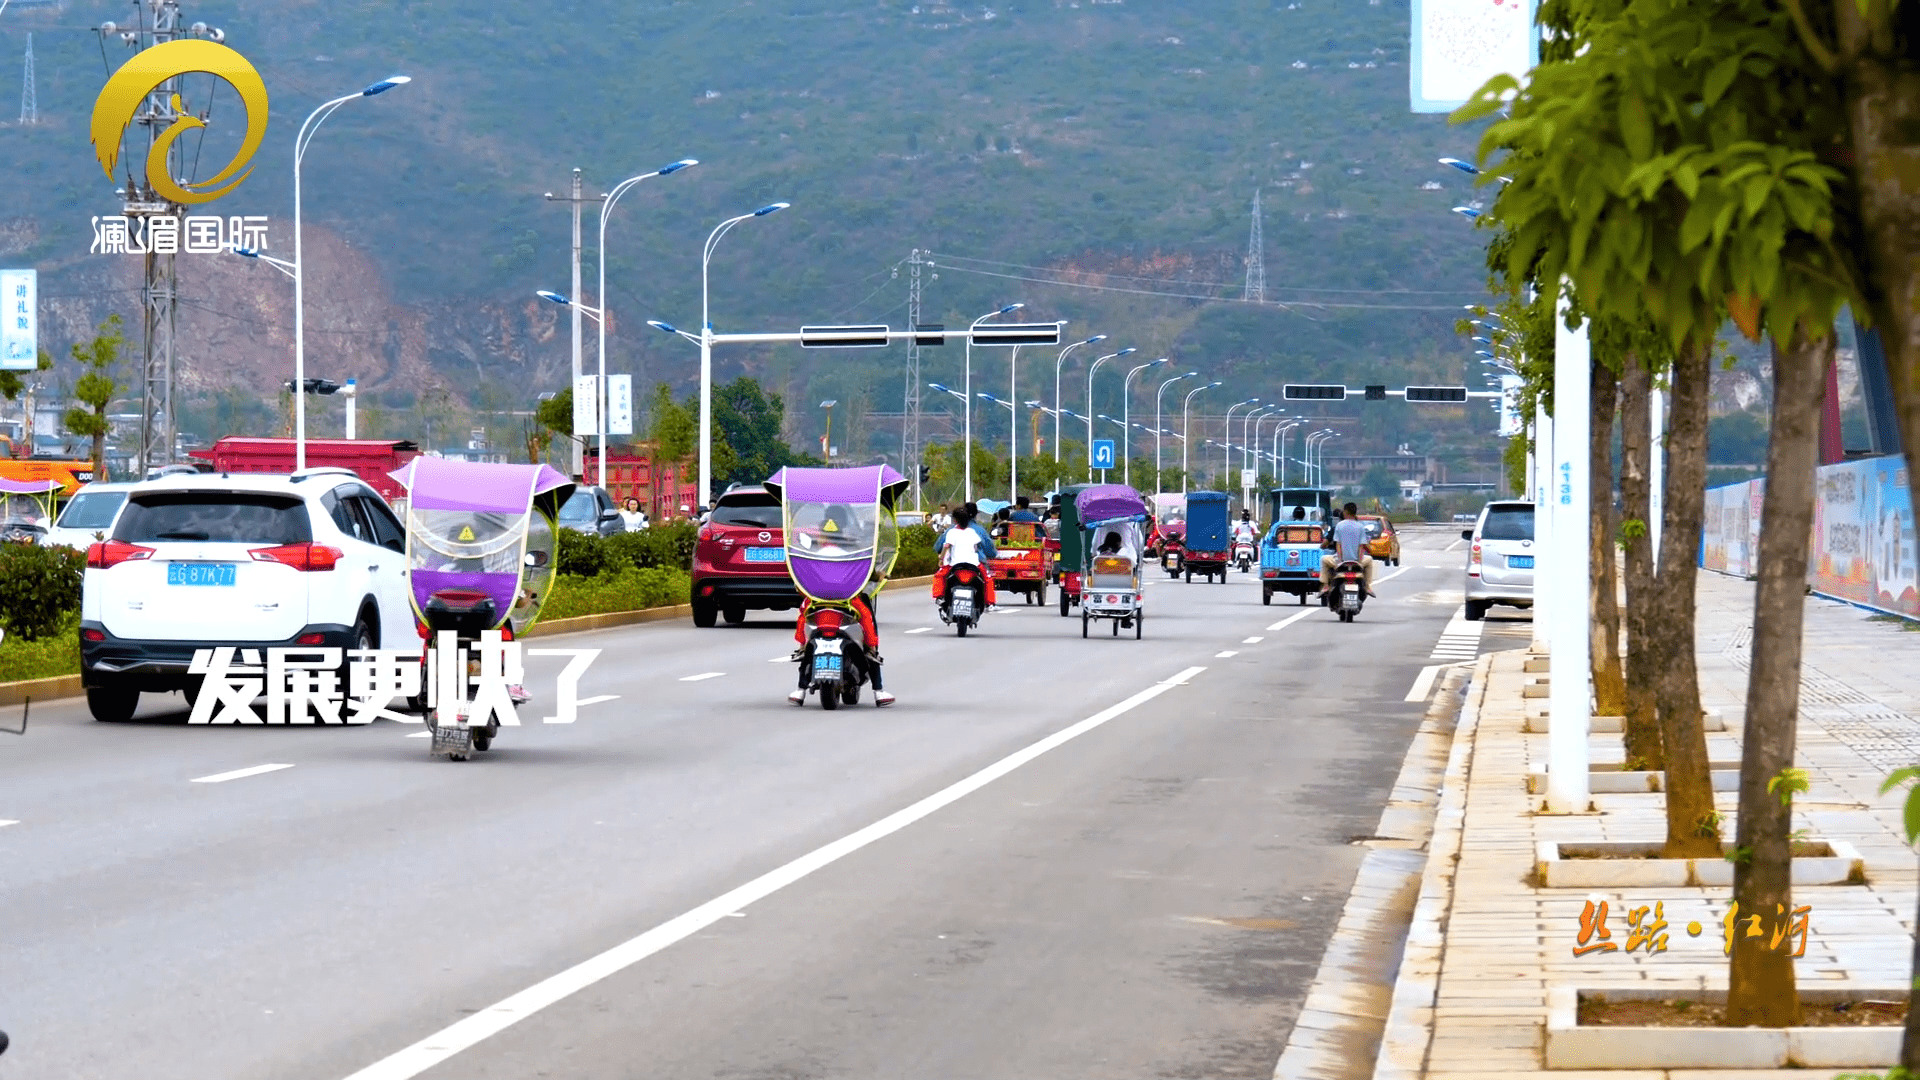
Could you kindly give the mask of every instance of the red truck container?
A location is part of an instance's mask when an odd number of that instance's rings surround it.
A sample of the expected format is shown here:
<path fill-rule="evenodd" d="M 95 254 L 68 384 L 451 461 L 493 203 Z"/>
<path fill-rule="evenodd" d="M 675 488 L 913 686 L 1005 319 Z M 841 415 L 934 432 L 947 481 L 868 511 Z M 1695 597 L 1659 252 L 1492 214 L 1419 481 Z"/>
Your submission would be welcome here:
<path fill-rule="evenodd" d="M 350 469 L 390 502 L 405 498 L 406 490 L 388 475 L 419 455 L 418 445 L 406 440 L 307 439 L 306 460 L 308 468 L 331 467 Z M 233 473 L 292 473 L 295 465 L 295 439 L 231 436 L 219 439 L 211 448 L 191 451 L 190 456 L 210 463 L 215 471 Z"/>

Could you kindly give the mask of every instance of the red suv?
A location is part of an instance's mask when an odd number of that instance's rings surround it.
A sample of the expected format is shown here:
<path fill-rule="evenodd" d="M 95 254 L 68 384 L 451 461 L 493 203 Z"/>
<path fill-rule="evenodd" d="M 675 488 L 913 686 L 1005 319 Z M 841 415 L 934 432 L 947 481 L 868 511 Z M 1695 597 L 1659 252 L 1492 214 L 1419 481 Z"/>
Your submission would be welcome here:
<path fill-rule="evenodd" d="M 741 486 L 720 495 L 706 523 L 701 528 L 692 563 L 691 607 L 695 626 L 712 628 L 721 614 L 730 625 L 745 621 L 747 609 L 791 610 L 802 602 L 785 565 L 784 538 L 779 500 L 762 487 Z"/>

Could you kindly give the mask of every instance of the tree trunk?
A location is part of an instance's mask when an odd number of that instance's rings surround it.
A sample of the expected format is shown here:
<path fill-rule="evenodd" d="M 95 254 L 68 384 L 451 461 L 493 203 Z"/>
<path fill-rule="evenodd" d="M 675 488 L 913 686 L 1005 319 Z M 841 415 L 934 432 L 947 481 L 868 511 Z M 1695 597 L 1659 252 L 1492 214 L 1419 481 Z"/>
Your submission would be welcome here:
<path fill-rule="evenodd" d="M 1913 253 L 1920 250 L 1920 67 L 1910 61 L 1915 42 L 1910 10 L 1904 13 L 1905 28 L 1898 26 L 1891 2 L 1862 6 L 1849 0 L 1835 0 L 1832 7 L 1841 55 L 1855 57 L 1842 71 L 1859 203 L 1869 275 L 1869 307 L 1884 343 L 1911 489 L 1920 500 L 1920 410 L 1920 270 Z M 1920 1074 L 1920 1010 L 1909 1009 L 1900 1059 L 1904 1068 Z M 1920 938 L 1916 936 L 1913 974 L 1920 977 Z"/>
<path fill-rule="evenodd" d="M 1622 516 L 1632 527 L 1623 527 L 1623 557 L 1627 599 L 1626 630 L 1624 739 L 1627 768 L 1658 772 L 1665 769 L 1664 747 L 1654 699 L 1654 686 L 1658 668 L 1657 655 L 1650 645 L 1655 589 L 1653 556 L 1650 527 L 1651 411 L 1652 375 L 1638 356 L 1627 355 L 1621 381 L 1622 464 L 1621 469 Z"/>
<path fill-rule="evenodd" d="M 1626 689 L 1620 646 L 1620 620 L 1615 529 L 1612 434 L 1618 394 L 1618 380 L 1612 368 L 1597 359 L 1592 363 L 1590 423 L 1590 545 L 1592 626 L 1590 632 L 1591 663 L 1598 716 L 1624 716 Z"/>
<path fill-rule="evenodd" d="M 1741 913 L 1762 914 L 1764 923 L 1792 922 L 1789 791 L 1769 791 L 1769 783 L 1793 765 L 1800 685 L 1806 577 L 1813 517 L 1823 383 L 1834 360 L 1834 329 L 1828 325 L 1823 338 L 1810 341 L 1803 329 L 1783 348 L 1776 339 L 1773 345 L 1773 410 L 1765 473 L 1749 681 L 1747 690 L 1736 839 L 1733 900 Z M 1734 938 L 1725 1024 L 1729 1026 L 1797 1026 L 1801 1016 L 1790 949 L 1772 947 L 1771 934 L 1764 938 Z"/>
<path fill-rule="evenodd" d="M 1655 695 L 1666 758 L 1664 784 L 1668 830 L 1663 854 L 1669 858 L 1721 856 L 1722 848 L 1713 803 L 1697 671 L 1695 632 L 1697 560 L 1703 530 L 1711 341 L 1686 343 L 1676 357 L 1673 372 L 1660 570 L 1654 594 L 1653 631 L 1647 644 L 1658 661 Z"/>
<path fill-rule="evenodd" d="M 104 470 L 104 451 L 106 431 L 98 429 L 92 437 L 92 454 L 93 478 L 95 482 L 106 481 L 108 478 Z M 101 421 L 104 429 L 104 415 L 96 414 Z"/>

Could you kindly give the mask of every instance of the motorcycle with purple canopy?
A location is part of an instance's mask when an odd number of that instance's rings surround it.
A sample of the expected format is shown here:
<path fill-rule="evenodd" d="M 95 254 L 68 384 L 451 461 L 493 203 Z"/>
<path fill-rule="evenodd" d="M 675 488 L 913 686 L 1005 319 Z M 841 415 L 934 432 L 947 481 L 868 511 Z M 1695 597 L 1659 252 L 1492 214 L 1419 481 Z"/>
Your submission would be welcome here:
<path fill-rule="evenodd" d="M 910 483 L 894 469 L 883 465 L 854 468 L 783 468 L 765 483 L 766 488 L 781 499 L 788 571 L 805 600 L 798 629 L 801 645 L 792 658 L 799 663 L 798 688 L 789 697 L 790 704 L 803 705 L 809 693 L 817 693 L 823 710 L 858 703 L 862 685 L 872 682 L 875 706 L 891 705 L 893 697 L 884 691 L 873 612 L 874 597 L 893 567 L 898 548 L 894 504 Z"/>
<path fill-rule="evenodd" d="M 428 681 L 441 670 L 438 653 L 446 631 L 456 646 L 467 650 L 469 677 L 481 675 L 478 646 L 485 631 L 499 630 L 503 640 L 512 641 L 530 629 L 550 594 L 556 573 L 557 513 L 575 489 L 568 479 L 548 466 L 477 463 L 422 456 L 391 475 L 408 490 L 405 524 L 410 598 L 427 648 L 423 658 L 422 695 L 415 699 L 432 733 L 430 753 L 465 761 L 473 750 L 487 751 L 499 730 L 498 718 L 490 715 L 483 726 L 471 727 L 465 706 L 427 708 Z M 510 690 L 515 706 L 528 700 L 517 684 Z"/>

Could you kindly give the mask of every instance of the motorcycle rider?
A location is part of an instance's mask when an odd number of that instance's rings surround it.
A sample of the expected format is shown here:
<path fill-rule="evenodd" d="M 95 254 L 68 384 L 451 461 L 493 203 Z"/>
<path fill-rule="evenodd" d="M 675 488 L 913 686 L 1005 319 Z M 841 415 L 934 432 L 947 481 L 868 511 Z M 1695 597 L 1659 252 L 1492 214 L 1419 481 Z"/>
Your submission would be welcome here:
<path fill-rule="evenodd" d="M 951 565 L 968 564 L 974 566 L 983 585 L 983 598 L 988 610 L 994 605 L 996 594 L 992 577 L 985 570 L 985 562 L 997 556 L 997 551 L 990 538 L 973 518 L 973 504 L 968 504 L 953 511 L 953 525 L 941 537 L 936 546 L 936 552 L 941 558 L 941 564 L 936 573 L 932 588 L 933 596 L 943 613 L 946 608 L 947 576 Z"/>
<path fill-rule="evenodd" d="M 1374 565 L 1366 549 L 1367 533 L 1365 526 L 1358 518 L 1358 505 L 1348 501 L 1340 510 L 1340 516 L 1330 531 L 1327 543 L 1332 550 L 1323 556 L 1321 568 L 1322 597 L 1332 590 L 1332 577 L 1334 570 L 1341 562 L 1358 562 L 1362 568 L 1364 594 L 1370 598 L 1374 597 L 1372 586 Z"/>
<path fill-rule="evenodd" d="M 883 690 L 882 666 L 885 662 L 879 651 L 879 638 L 872 598 L 868 590 L 864 590 L 847 602 L 857 616 L 862 630 L 876 707 L 893 705 L 897 697 Z M 818 530 L 802 539 L 806 545 L 831 554 L 839 548 L 838 542 L 847 536 L 854 523 L 852 509 L 842 504 L 828 506 Z M 809 599 L 803 601 L 796 624 L 795 639 L 801 647 L 796 649 L 791 658 L 797 662 L 803 657 L 806 640 L 806 625 L 808 614 L 821 605 Z M 789 702 L 797 707 L 804 704 L 811 672 L 803 665 L 799 672 L 800 687 L 788 695 Z M 879 587 L 875 568 L 876 580 L 870 583 L 871 588 Z"/>

